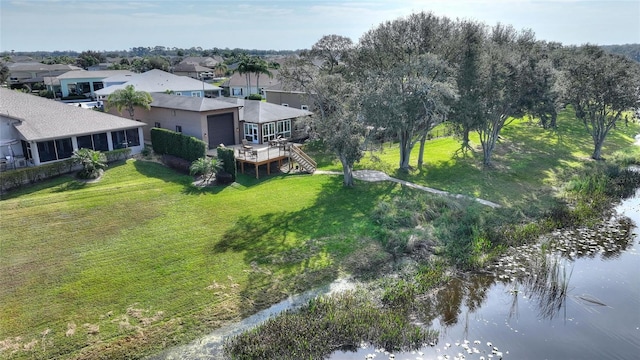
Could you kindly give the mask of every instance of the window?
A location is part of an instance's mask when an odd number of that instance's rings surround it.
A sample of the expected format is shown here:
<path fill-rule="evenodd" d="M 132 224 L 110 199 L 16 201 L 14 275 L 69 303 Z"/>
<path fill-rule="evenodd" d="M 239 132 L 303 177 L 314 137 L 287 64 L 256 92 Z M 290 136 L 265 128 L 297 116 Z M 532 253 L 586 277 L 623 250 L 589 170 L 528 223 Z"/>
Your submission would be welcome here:
<path fill-rule="evenodd" d="M 262 139 L 263 143 L 267 143 L 268 141 L 273 140 L 276 138 L 276 124 L 272 122 L 273 123 L 267 123 L 262 125 Z"/>
<path fill-rule="evenodd" d="M 309 110 L 309 106 L 307 105 L 301 105 L 301 109 L 303 110 L 307 110 L 307 111 Z"/>
<path fill-rule="evenodd" d="M 115 149 L 119 149 L 126 148 L 127 146 L 126 138 L 124 129 L 119 131 L 115 131 L 111 132 L 112 142 L 114 150 Z"/>
<path fill-rule="evenodd" d="M 201 97 L 201 92 L 197 91 L 199 92 L 191 92 L 191 96 L 194 97 Z"/>
<path fill-rule="evenodd" d="M 66 138 L 62 139 L 59 139 L 41 142 L 37 142 L 37 146 L 40 159 L 40 162 L 47 162 L 56 160 L 69 158 L 72 156 L 73 152 L 72 142 L 71 138 Z"/>
<path fill-rule="evenodd" d="M 287 107 L 289 107 L 289 104 L 285 103 L 283 103 L 280 105 Z"/>
<path fill-rule="evenodd" d="M 96 91 L 104 88 L 104 84 L 101 82 L 93 82 L 93 87 L 94 91 Z"/>
<path fill-rule="evenodd" d="M 258 125 L 253 123 L 244 123 L 244 138 L 248 141 L 252 142 L 257 141 L 258 137 Z"/>
<path fill-rule="evenodd" d="M 181 96 L 182 94 L 182 92 L 175 92 L 175 95 Z"/>
<path fill-rule="evenodd" d="M 94 150 L 101 151 L 107 151 L 109 150 L 107 137 L 107 133 L 97 133 L 99 134 L 94 134 L 92 135 Z"/>
<path fill-rule="evenodd" d="M 179 133 L 182 133 L 182 127 L 180 125 L 176 125 L 176 129 L 175 131 Z"/>
<path fill-rule="evenodd" d="M 176 116 L 177 115 L 176 110 L 172 110 L 172 116 Z"/>
<path fill-rule="evenodd" d="M 91 135 L 88 135 L 84 136 L 78 136 L 77 139 L 77 144 L 79 149 L 83 149 L 84 148 L 89 149 L 93 149 L 93 144 L 92 137 Z"/>
<path fill-rule="evenodd" d="M 159 122 L 155 122 L 154 125 L 155 128 L 161 128 L 161 123 Z"/>
<path fill-rule="evenodd" d="M 128 147 L 138 146 L 140 145 L 140 141 L 138 128 L 133 128 L 135 129 L 129 129 L 125 131 Z"/>
<path fill-rule="evenodd" d="M 232 88 L 232 95 L 235 96 L 239 96 L 243 95 L 243 89 L 241 88 Z"/>
<path fill-rule="evenodd" d="M 290 138 L 291 136 L 291 120 L 285 120 L 281 121 L 276 122 L 277 134 L 283 138 Z"/>

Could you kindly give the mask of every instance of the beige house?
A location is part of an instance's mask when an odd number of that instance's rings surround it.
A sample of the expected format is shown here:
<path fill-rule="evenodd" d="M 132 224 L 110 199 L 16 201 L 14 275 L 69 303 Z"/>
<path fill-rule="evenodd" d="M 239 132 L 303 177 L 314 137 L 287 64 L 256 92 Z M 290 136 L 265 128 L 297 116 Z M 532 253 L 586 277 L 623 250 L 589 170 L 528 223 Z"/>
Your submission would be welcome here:
<path fill-rule="evenodd" d="M 135 119 L 148 125 L 144 129 L 144 134 L 147 139 L 151 139 L 150 132 L 153 127 L 167 129 L 197 138 L 207 143 L 209 148 L 217 148 L 220 144 L 231 145 L 240 143 L 240 124 L 239 111 L 240 105 L 211 98 L 191 97 L 160 93 L 151 93 L 153 100 L 150 111 L 140 108 L 135 108 Z M 118 115 L 116 108 L 108 110 L 112 113 Z"/>

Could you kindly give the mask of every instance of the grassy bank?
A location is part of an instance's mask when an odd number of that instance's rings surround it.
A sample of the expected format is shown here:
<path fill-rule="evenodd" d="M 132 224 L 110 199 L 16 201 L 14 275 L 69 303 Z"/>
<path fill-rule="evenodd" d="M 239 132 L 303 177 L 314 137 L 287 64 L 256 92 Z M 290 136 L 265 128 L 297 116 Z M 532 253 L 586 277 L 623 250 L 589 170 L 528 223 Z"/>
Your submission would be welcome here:
<path fill-rule="evenodd" d="M 464 233 L 473 223 L 486 221 L 487 208 L 468 213 L 467 203 L 445 202 L 393 183 L 358 183 L 354 189 L 345 189 L 339 176 L 277 175 L 260 180 L 242 175 L 234 186 L 202 189 L 191 186 L 192 177 L 177 174 L 155 163 L 132 160 L 110 167 L 100 181 L 86 184 L 66 175 L 4 196 L 0 205 L 0 358 L 135 358 L 187 341 L 227 321 L 236 320 L 292 294 L 332 280 L 345 273 L 367 274 L 388 268 L 408 251 L 422 257 L 434 253 L 451 259 L 470 254 L 481 260 L 487 247 L 481 232 Z M 522 120 L 506 128 L 496 151 L 495 170 L 482 170 L 478 151 L 463 157 L 452 157 L 459 144 L 449 137 L 428 142 L 424 167 L 406 174 L 395 173 L 399 152 L 394 144 L 366 156 L 357 168 L 379 169 L 422 185 L 475 196 L 503 204 L 511 219 L 525 223 L 557 204 L 558 189 L 563 182 L 593 165 L 590 139 L 578 123 L 569 123 L 563 113 L 556 132 L 545 131 Z M 628 151 L 640 127 L 636 124 L 628 128 L 620 127 L 608 137 L 603 156 L 619 150 Z M 315 154 L 323 170 L 340 170 L 330 156 Z M 444 274 L 425 272 L 425 284 Z M 469 235 L 477 241 L 460 244 L 456 239 Z M 428 234 L 415 242 L 415 235 Z M 416 149 L 411 164 L 416 164 Z"/>

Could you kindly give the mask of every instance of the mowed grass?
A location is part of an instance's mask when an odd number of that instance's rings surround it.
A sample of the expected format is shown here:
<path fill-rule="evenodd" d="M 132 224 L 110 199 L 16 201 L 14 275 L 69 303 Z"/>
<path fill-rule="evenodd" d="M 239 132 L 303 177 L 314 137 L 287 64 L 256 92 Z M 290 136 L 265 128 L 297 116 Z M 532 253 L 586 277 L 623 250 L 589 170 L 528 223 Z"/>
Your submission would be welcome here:
<path fill-rule="evenodd" d="M 193 179 L 151 162 L 131 160 L 110 167 L 97 183 L 82 183 L 67 175 L 4 195 L 0 205 L 0 358 L 110 358 L 139 357 L 191 339 L 227 321 L 239 319 L 294 293 L 325 283 L 349 271 L 350 257 L 362 258 L 363 249 L 381 250 L 374 239 L 379 228 L 371 219 L 372 210 L 380 201 L 412 194 L 394 183 L 357 183 L 353 189 L 343 189 L 341 176 L 275 175 L 259 180 L 242 174 L 233 186 L 199 189 L 190 185 Z M 494 169 L 483 169 L 477 137 L 471 137 L 476 149 L 464 155 L 454 156 L 460 144 L 453 138 L 434 139 L 427 143 L 424 167 L 405 173 L 397 172 L 399 155 L 397 145 L 385 144 L 381 151 L 368 152 L 355 169 L 380 169 L 388 174 L 427 186 L 491 200 L 520 211 L 541 209 L 548 205 L 565 177 L 587 165 L 593 146 L 585 129 L 566 111 L 560 117 L 557 131 L 544 130 L 522 118 L 504 128 L 494 155 Z M 616 151 L 639 152 L 640 147 L 631 146 L 635 134 L 640 133 L 639 124 L 621 125 L 608 136 L 602 153 L 606 158 Z M 342 170 L 331 154 L 314 154 L 322 170 Z M 417 167 L 417 145 L 412 154 L 411 165 Z"/>
<path fill-rule="evenodd" d="M 377 146 L 375 151 L 367 151 L 363 159 L 355 165 L 355 169 L 376 169 L 398 178 L 457 194 L 464 194 L 496 202 L 506 206 L 524 209 L 533 207 L 532 211 L 549 205 L 562 181 L 566 181 L 566 177 L 589 162 L 594 147 L 591 138 L 581 122 L 575 119 L 574 113 L 568 109 L 559 113 L 557 130 L 546 130 L 527 118 L 517 119 L 503 129 L 492 157 L 494 168 L 485 170 L 482 165 L 482 150 L 477 133 L 471 133 L 471 144 L 474 150 L 463 154 L 458 152 L 460 141 L 450 136 L 427 141 L 424 154 L 424 163 L 421 169 L 417 168 L 419 149 L 419 144 L 415 145 L 410 157 L 411 172 L 399 172 L 399 149 L 396 143 L 387 143 Z M 640 147 L 632 146 L 636 134 L 640 133 L 640 124 L 631 122 L 627 127 L 621 121 L 616 129 L 612 129 L 605 141 L 602 153 L 605 158 L 616 152 L 640 152 Z M 318 156 L 319 169 L 341 171 L 340 164 L 330 154 L 322 153 Z"/>
<path fill-rule="evenodd" d="M 372 226 L 369 217 L 372 206 L 399 189 L 391 184 L 364 184 L 353 189 L 344 189 L 338 176 L 275 176 L 259 181 L 242 175 L 234 186 L 199 189 L 191 185 L 192 178 L 178 174 L 156 163 L 130 160 L 108 169 L 101 180 L 95 183 L 81 183 L 68 175 L 4 196 L 0 207 L 0 357 L 92 357 L 99 354 L 115 357 L 153 352 L 161 347 L 183 342 L 226 321 L 238 319 L 294 293 L 333 280 L 342 273 L 341 261 L 360 246 Z"/>

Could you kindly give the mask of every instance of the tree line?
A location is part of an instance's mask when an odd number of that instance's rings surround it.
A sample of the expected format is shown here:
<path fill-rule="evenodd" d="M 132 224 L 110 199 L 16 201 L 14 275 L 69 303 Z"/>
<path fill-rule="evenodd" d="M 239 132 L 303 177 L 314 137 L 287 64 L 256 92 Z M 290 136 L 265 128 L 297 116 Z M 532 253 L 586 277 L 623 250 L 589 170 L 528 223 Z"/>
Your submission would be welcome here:
<path fill-rule="evenodd" d="M 516 118 L 528 115 L 539 120 L 540 126 L 555 129 L 558 111 L 570 105 L 593 140 L 592 158 L 601 160 L 601 149 L 608 132 L 631 110 L 640 108 L 640 64 L 624 56 L 612 54 L 595 45 L 563 46 L 559 43 L 537 40 L 531 30 L 516 31 L 512 26 L 501 24 L 490 26 L 471 20 L 454 20 L 422 12 L 381 24 L 365 33 L 356 44 L 341 35 L 325 35 L 309 50 L 286 62 L 280 70 L 281 81 L 291 89 L 305 91 L 314 102 L 317 115 L 311 127 L 319 138 L 338 156 L 343 166 L 345 186 L 353 186 L 352 167 L 362 157 L 365 138 L 373 136 L 396 139 L 400 148 L 399 170 L 408 171 L 410 154 L 417 143 L 421 144 L 418 166 L 422 165 L 425 142 L 429 131 L 445 121 L 454 126 L 461 142 L 459 152 L 469 151 L 469 134 L 476 131 L 481 142 L 484 168 L 492 167 L 492 156 L 502 129 Z"/>

